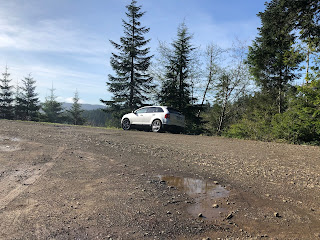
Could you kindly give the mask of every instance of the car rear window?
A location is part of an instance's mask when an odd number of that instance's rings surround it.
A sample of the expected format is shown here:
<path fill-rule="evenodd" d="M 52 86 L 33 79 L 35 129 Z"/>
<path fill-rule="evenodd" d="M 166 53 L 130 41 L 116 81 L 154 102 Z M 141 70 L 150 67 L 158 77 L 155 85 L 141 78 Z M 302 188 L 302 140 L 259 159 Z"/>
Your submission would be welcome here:
<path fill-rule="evenodd" d="M 148 108 L 147 109 L 147 113 L 162 112 L 164 112 L 162 108 L 158 107 L 150 107 Z"/>
<path fill-rule="evenodd" d="M 155 110 L 157 110 L 154 112 L 164 112 L 162 108 L 158 107 L 157 106 Z"/>
<path fill-rule="evenodd" d="M 166 109 L 170 112 L 168 113 L 180 114 L 181 116 L 181 113 L 176 109 L 169 107 Z"/>

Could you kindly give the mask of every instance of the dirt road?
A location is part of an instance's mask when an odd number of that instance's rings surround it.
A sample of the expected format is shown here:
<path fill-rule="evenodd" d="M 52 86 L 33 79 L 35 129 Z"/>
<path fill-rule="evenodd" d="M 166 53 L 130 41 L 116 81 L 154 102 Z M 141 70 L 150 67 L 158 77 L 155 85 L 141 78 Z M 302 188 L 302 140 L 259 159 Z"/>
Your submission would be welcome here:
<path fill-rule="evenodd" d="M 0 120 L 0 239 L 219 239 L 320 239 L 320 147 L 268 143 L 201 136 L 190 136 L 164 133 L 158 134 L 149 132 L 113 130 Z"/>

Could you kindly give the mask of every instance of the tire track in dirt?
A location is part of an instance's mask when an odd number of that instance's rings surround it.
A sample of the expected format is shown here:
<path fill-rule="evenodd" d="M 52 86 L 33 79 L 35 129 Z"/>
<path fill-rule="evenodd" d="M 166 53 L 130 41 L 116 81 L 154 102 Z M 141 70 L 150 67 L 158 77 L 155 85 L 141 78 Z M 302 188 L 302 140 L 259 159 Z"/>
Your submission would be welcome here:
<path fill-rule="evenodd" d="M 10 193 L 5 196 L 1 198 L 0 199 L 0 210 L 4 209 L 7 205 L 20 195 L 23 192 L 31 185 L 35 183 L 39 178 L 54 166 L 55 162 L 55 160 L 59 158 L 65 149 L 64 147 L 59 147 L 56 154 L 53 157 L 51 162 L 48 162 L 42 165 L 43 166 L 39 169 L 34 171 L 29 178 L 22 182 L 22 184 L 17 187 L 9 192 Z"/>

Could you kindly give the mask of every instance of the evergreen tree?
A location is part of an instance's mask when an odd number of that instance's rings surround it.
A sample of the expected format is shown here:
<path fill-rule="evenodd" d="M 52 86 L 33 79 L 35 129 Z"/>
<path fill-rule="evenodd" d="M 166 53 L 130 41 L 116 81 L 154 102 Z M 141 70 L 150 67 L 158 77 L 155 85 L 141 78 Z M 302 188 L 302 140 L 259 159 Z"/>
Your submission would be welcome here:
<path fill-rule="evenodd" d="M 83 125 L 85 121 L 86 120 L 82 117 L 82 113 L 85 111 L 81 109 L 81 105 L 79 103 L 79 98 L 78 91 L 76 91 L 74 96 L 73 99 L 73 104 L 70 110 L 67 111 L 71 114 L 72 120 L 74 125 Z"/>
<path fill-rule="evenodd" d="M 163 82 L 161 91 L 159 94 L 159 100 L 161 104 L 171 106 L 176 108 L 185 114 L 188 112 L 188 108 L 192 103 L 190 88 L 190 83 L 189 75 L 190 77 L 190 72 L 191 52 L 195 49 L 190 42 L 193 36 L 189 34 L 188 29 L 183 22 L 178 28 L 177 36 L 177 40 L 172 43 L 172 49 L 170 50 L 173 54 L 168 54 L 168 65 L 165 67 L 166 71 L 165 78 Z"/>
<path fill-rule="evenodd" d="M 290 20 L 291 20 L 288 10 L 281 0 L 273 0 L 269 3 L 266 3 L 266 11 L 257 15 L 261 18 L 262 26 L 259 30 L 259 35 L 249 49 L 248 61 L 251 72 L 255 79 L 257 84 L 261 87 L 263 91 L 275 97 L 278 107 L 279 114 L 285 110 L 284 103 L 284 94 L 288 88 L 288 84 L 299 76 L 296 71 L 302 60 L 302 55 L 293 48 L 293 44 L 295 43 L 295 36 L 293 31 L 294 27 Z"/>
<path fill-rule="evenodd" d="M 35 91 L 36 87 L 35 85 L 36 81 L 31 77 L 30 73 L 29 76 L 22 79 L 23 86 L 21 88 L 20 86 L 21 93 L 19 90 L 18 94 L 16 98 L 16 116 L 18 119 L 25 120 L 29 120 L 34 121 L 38 120 L 40 107 L 39 100 L 37 96 L 38 95 Z"/>
<path fill-rule="evenodd" d="M 56 96 L 54 94 L 55 89 L 53 87 L 50 89 L 50 93 L 51 93 L 49 97 L 46 97 L 45 102 L 43 103 L 41 107 L 44 113 L 44 121 L 55 123 L 57 123 L 61 122 L 61 115 L 63 110 L 62 105 L 62 103 L 61 103 L 56 100 Z"/>
<path fill-rule="evenodd" d="M 195 49 L 191 43 L 192 36 L 188 31 L 188 27 L 183 23 L 179 25 L 177 33 L 177 39 L 171 44 L 171 48 L 166 49 L 165 53 L 165 57 L 167 57 L 167 63 L 165 67 L 165 73 L 160 92 L 158 95 L 158 99 L 161 104 L 176 108 L 184 114 L 186 118 L 186 126 L 187 132 L 194 133 L 198 133 L 202 132 L 201 119 L 198 115 L 201 105 L 196 105 L 192 104 L 197 100 L 192 95 L 191 82 L 192 84 L 192 68 L 194 63 L 192 54 Z"/>
<path fill-rule="evenodd" d="M 290 17 L 290 20 L 296 30 L 296 33 L 300 40 L 302 40 L 302 51 L 305 56 L 306 66 L 306 70 L 305 79 L 307 84 L 309 83 L 315 70 L 317 70 L 314 66 L 316 57 L 319 57 L 320 45 L 320 0 L 306 0 L 302 1 L 290 0 L 281 0 L 286 8 L 288 9 L 288 13 Z"/>
<path fill-rule="evenodd" d="M 152 78 L 147 71 L 149 67 L 152 56 L 148 55 L 150 48 L 146 48 L 145 46 L 150 40 L 145 40 L 144 34 L 149 33 L 149 28 L 141 27 L 140 18 L 146 13 L 141 11 L 141 6 L 137 6 L 137 1 L 132 0 L 131 4 L 126 6 L 127 10 L 126 15 L 128 17 L 128 21 L 122 20 L 124 29 L 124 37 L 120 37 L 120 44 L 110 40 L 111 43 L 119 53 L 112 53 L 110 63 L 116 75 L 109 75 L 109 80 L 107 83 L 109 91 L 113 93 L 112 101 L 100 100 L 104 103 L 109 106 L 109 109 L 114 112 L 120 114 L 125 109 L 126 111 L 135 109 L 144 105 L 145 102 L 149 100 L 148 95 L 153 87 Z"/>
<path fill-rule="evenodd" d="M 14 119 L 19 120 L 20 118 L 21 120 L 24 115 L 24 109 L 23 98 L 20 89 L 19 83 L 17 80 L 17 84 L 15 88 L 16 92 L 15 90 L 14 107 Z"/>
<path fill-rule="evenodd" d="M 281 0 L 280 3 L 287 9 L 288 17 L 290 18 L 290 22 L 294 27 L 297 31 L 300 39 L 305 40 L 319 46 L 320 42 L 320 0 L 305 0 L 301 1 L 293 0 Z"/>
<path fill-rule="evenodd" d="M 4 74 L 3 72 L 2 75 L 3 76 L 0 80 L 0 118 L 11 119 L 13 119 L 13 100 L 14 102 L 13 92 L 11 91 L 12 87 L 10 84 L 11 80 L 10 77 L 10 73 L 8 73 L 8 69 L 6 66 Z"/>

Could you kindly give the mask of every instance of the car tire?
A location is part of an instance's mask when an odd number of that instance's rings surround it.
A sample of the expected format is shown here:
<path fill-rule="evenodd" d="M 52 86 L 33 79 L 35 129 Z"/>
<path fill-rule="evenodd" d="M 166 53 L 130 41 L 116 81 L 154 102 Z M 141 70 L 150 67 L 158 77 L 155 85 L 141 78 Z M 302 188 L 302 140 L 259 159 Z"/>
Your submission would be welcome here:
<path fill-rule="evenodd" d="M 162 124 L 160 120 L 158 119 L 157 119 L 153 121 L 151 125 L 151 128 L 152 132 L 160 132 L 162 129 Z"/>
<path fill-rule="evenodd" d="M 123 119 L 122 123 L 121 126 L 122 124 L 122 129 L 125 130 L 130 130 L 131 126 L 130 120 L 128 118 L 124 118 L 126 119 Z"/>

